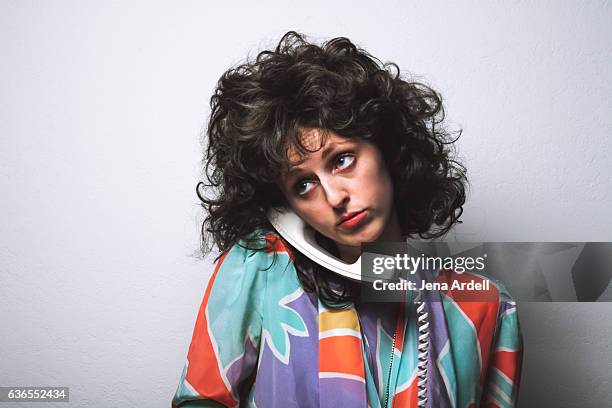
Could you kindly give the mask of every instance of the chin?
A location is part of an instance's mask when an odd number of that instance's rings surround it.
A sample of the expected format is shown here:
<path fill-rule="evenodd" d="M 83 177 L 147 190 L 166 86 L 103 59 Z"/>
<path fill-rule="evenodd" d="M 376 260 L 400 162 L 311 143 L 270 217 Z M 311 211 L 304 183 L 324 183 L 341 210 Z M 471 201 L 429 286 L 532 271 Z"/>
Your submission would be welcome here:
<path fill-rule="evenodd" d="M 371 224 L 364 227 L 363 229 L 352 234 L 349 233 L 345 234 L 346 240 L 347 241 L 346 245 L 358 246 L 365 242 L 372 242 L 377 240 L 382 233 L 382 229 L 377 225 L 373 225 Z"/>

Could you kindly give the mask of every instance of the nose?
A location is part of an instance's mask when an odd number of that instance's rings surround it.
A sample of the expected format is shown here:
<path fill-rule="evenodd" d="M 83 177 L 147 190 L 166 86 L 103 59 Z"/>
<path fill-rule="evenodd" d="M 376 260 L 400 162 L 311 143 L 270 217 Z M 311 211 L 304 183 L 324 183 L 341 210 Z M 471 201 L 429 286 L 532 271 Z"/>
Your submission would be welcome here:
<path fill-rule="evenodd" d="M 332 207 L 336 208 L 340 208 L 344 206 L 348 203 L 350 197 L 347 185 L 341 179 L 337 177 L 332 176 L 327 178 L 320 180 L 321 184 L 326 196 L 327 200 Z"/>

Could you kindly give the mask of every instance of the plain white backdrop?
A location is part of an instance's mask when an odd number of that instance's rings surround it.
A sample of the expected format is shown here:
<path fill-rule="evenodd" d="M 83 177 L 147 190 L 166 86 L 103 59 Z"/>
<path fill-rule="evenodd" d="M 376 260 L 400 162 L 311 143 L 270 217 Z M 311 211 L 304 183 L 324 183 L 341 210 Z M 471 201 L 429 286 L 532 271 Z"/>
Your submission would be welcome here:
<path fill-rule="evenodd" d="M 287 30 L 298 30 L 318 41 L 345 35 L 383 61 L 391 61 L 443 93 L 450 126 L 464 129 L 459 145 L 472 185 L 463 221 L 451 238 L 475 241 L 612 241 L 610 158 L 612 151 L 612 4 L 602 1 L 559 1 L 429 2 L 425 5 L 404 1 L 217 2 L 191 1 L 0 1 L 0 386 L 69 385 L 71 403 L 47 405 L 83 407 L 168 406 L 180 378 L 196 315 L 213 264 L 191 256 L 198 248 L 200 211 L 195 193 L 201 166 L 200 135 L 209 113 L 208 101 L 217 80 L 224 70 L 262 49 L 272 47 Z M 518 304 L 526 348 L 520 406 L 590 407 L 609 405 L 609 387 L 612 380 L 612 304 Z"/>

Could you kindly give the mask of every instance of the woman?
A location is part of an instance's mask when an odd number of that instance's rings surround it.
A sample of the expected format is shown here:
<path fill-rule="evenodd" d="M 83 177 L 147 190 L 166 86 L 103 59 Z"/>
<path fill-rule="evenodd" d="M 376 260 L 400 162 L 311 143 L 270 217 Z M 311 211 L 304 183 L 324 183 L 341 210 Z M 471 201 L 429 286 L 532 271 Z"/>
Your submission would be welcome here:
<path fill-rule="evenodd" d="M 270 207 L 289 207 L 316 230 L 320 245 L 349 263 L 358 258 L 362 242 L 400 241 L 407 237 L 433 238 L 443 236 L 458 220 L 465 199 L 464 167 L 450 158 L 451 142 L 440 124 L 444 116 L 440 96 L 426 85 L 402 79 L 396 64 L 383 64 L 345 38 L 335 38 L 320 46 L 307 42 L 301 35 L 289 31 L 274 50 L 260 52 L 255 60 L 226 71 L 220 80 L 211 101 L 212 112 L 208 128 L 206 173 L 215 197 L 200 197 L 208 214 L 202 229 L 204 252 L 210 249 L 209 233 L 222 253 L 206 290 L 173 406 L 343 407 L 412 407 L 421 404 L 437 407 L 514 406 L 520 377 L 522 346 L 515 305 L 501 284 L 491 284 L 492 301 L 466 302 L 446 294 L 439 302 L 426 302 L 430 329 L 424 361 L 427 378 L 419 379 L 417 309 L 412 301 L 395 303 L 365 302 L 360 299 L 360 286 L 313 263 L 276 234 L 266 216 Z M 437 279 L 452 278 L 453 271 L 438 271 Z"/>

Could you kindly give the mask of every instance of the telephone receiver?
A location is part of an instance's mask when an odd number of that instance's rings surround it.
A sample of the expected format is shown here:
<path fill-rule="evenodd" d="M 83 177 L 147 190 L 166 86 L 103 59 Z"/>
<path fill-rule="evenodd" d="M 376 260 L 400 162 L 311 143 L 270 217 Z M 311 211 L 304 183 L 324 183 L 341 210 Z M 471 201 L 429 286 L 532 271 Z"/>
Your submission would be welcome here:
<path fill-rule="evenodd" d="M 346 262 L 336 257 L 320 246 L 317 242 L 315 236 L 316 231 L 299 217 L 290 207 L 276 207 L 270 209 L 267 215 L 268 219 L 277 232 L 295 248 L 311 260 L 329 270 L 342 276 L 353 280 L 362 281 L 361 266 L 361 256 L 352 264 Z"/>
<path fill-rule="evenodd" d="M 332 254 L 320 245 L 316 240 L 316 230 L 309 225 L 290 208 L 284 206 L 271 208 L 267 214 L 267 218 L 278 233 L 295 248 L 311 260 L 323 267 L 341 276 L 357 281 L 366 281 L 371 282 L 379 278 L 388 277 L 391 275 L 381 276 L 376 276 L 372 274 L 362 275 L 362 259 L 364 255 L 360 256 L 354 263 L 348 263 Z M 371 261 L 370 257 L 390 257 L 390 255 L 382 253 L 376 254 L 366 251 L 367 261 Z"/>

